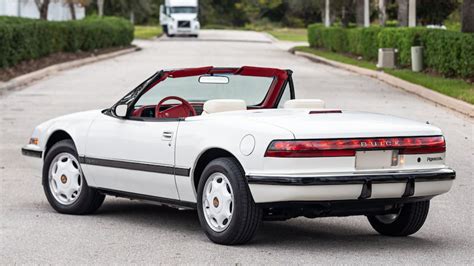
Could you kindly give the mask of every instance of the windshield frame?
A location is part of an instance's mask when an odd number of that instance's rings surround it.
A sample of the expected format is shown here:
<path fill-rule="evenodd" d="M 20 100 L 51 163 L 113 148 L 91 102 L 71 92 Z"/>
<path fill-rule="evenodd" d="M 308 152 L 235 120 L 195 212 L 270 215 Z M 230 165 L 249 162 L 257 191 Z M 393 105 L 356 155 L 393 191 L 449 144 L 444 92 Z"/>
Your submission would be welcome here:
<path fill-rule="evenodd" d="M 113 113 L 114 107 L 120 104 L 128 104 L 126 119 L 130 118 L 136 103 L 145 93 L 167 78 L 170 77 L 176 78 L 181 77 L 197 76 L 209 74 L 230 74 L 248 76 L 272 77 L 274 78 L 263 100 L 260 104 L 252 106 L 248 106 L 252 109 L 262 109 L 277 108 L 281 98 L 285 89 L 290 89 L 291 100 L 295 98 L 294 84 L 293 83 L 291 70 L 287 70 L 272 68 L 245 66 L 239 68 L 225 67 L 217 67 L 208 66 L 204 67 L 169 70 L 162 70 L 157 72 L 143 82 L 133 90 L 126 95 L 110 108 L 105 113 L 115 116 Z"/>

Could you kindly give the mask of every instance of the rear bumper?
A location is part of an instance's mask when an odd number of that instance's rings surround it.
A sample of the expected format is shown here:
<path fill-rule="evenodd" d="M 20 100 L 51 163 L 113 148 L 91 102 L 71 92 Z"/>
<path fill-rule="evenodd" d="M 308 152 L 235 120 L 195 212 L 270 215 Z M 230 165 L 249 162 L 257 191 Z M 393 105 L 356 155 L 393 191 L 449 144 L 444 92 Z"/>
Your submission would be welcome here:
<path fill-rule="evenodd" d="M 247 176 L 248 181 L 251 192 L 256 203 L 280 202 L 305 201 L 361 200 L 372 199 L 386 199 L 433 196 L 439 195 L 449 191 L 455 178 L 455 171 L 448 168 L 433 170 L 422 170 L 406 172 L 397 172 L 375 173 L 307 176 L 302 177 L 294 176 Z"/>

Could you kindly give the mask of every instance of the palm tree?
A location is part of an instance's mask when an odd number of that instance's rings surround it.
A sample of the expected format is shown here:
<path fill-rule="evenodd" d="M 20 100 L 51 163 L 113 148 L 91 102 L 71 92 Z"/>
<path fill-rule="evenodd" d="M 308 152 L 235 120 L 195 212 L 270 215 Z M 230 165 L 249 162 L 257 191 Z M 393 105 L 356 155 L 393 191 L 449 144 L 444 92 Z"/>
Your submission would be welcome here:
<path fill-rule="evenodd" d="M 474 0 L 465 0 L 463 1 L 462 10 L 462 17 L 461 19 L 462 27 L 461 31 L 464 32 L 474 33 Z"/>
<path fill-rule="evenodd" d="M 398 20 L 399 26 L 408 26 L 408 13 L 409 1 L 407 0 L 397 0 L 398 6 Z"/>

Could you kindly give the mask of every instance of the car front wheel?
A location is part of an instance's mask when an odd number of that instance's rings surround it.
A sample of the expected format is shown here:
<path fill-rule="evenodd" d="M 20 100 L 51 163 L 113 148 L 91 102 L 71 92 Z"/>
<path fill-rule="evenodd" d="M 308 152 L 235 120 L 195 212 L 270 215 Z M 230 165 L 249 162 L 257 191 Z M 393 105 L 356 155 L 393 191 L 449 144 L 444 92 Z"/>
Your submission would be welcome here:
<path fill-rule="evenodd" d="M 407 236 L 416 233 L 423 225 L 427 217 L 429 210 L 429 201 L 422 201 L 420 202 L 408 203 L 403 205 L 396 213 L 391 214 L 368 216 L 368 219 L 372 227 L 378 232 L 383 235 L 392 236 Z"/>
<path fill-rule="evenodd" d="M 101 194 L 95 189 L 88 186 L 79 163 L 76 149 L 74 143 L 70 140 L 64 140 L 58 142 L 52 146 L 50 150 L 46 155 L 43 170 L 43 188 L 49 203 L 54 209 L 60 213 L 73 214 L 86 214 L 94 212 L 100 207 L 104 200 L 105 196 Z"/>
<path fill-rule="evenodd" d="M 255 203 L 252 197 L 242 169 L 235 159 L 231 158 L 218 158 L 209 163 L 203 171 L 198 187 L 198 214 L 201 225 L 209 239 L 215 243 L 228 245 L 239 244 L 244 244 L 252 239 L 262 219 L 262 214 L 261 210 Z"/>

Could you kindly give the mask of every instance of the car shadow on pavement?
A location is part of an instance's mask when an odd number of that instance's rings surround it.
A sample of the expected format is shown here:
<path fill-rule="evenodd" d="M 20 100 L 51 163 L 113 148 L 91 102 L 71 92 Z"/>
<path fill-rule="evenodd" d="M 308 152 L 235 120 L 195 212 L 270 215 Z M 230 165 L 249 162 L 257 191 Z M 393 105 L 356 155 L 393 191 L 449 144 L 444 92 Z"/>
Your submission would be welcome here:
<path fill-rule="evenodd" d="M 354 217 L 350 218 L 331 218 L 331 222 L 327 222 L 328 218 L 321 218 L 311 219 L 301 218 L 278 222 L 264 222 L 260 228 L 256 238 L 249 245 L 249 247 L 262 247 L 275 246 L 275 243 L 279 243 L 286 249 L 304 250 L 313 251 L 315 250 L 333 252 L 335 247 L 339 248 L 348 252 L 352 252 L 372 250 L 388 250 L 392 249 L 403 250 L 440 248 L 444 245 L 438 241 L 422 238 L 416 236 L 404 237 L 394 237 L 382 236 L 371 229 L 367 222 L 367 226 L 360 225 L 359 223 L 353 224 Z"/>
<path fill-rule="evenodd" d="M 173 208 L 135 200 L 118 199 L 114 200 L 106 199 L 102 207 L 97 211 L 96 216 L 100 216 L 101 219 L 109 219 L 119 220 L 122 222 L 127 222 L 139 224 L 144 223 L 148 226 L 156 226 L 162 228 L 169 228 L 173 230 L 192 231 L 200 231 L 200 226 L 197 214 L 195 210 L 180 210 Z"/>
<path fill-rule="evenodd" d="M 368 223 L 361 226 L 360 221 L 353 218 L 325 218 L 313 219 L 299 218 L 280 222 L 267 221 L 263 222 L 254 240 L 249 243 L 237 248 L 280 248 L 302 250 L 334 251 L 334 246 L 350 252 L 354 252 L 366 250 L 388 250 L 393 248 L 410 250 L 415 248 L 422 249 L 442 248 L 443 243 L 438 241 L 415 236 L 407 237 L 391 237 L 381 236 L 371 229 Z M 195 210 L 178 210 L 173 208 L 135 201 L 129 201 L 122 199 L 116 200 L 107 200 L 96 214 L 97 218 L 104 219 L 119 220 L 124 223 L 132 223 L 139 226 L 156 227 L 165 230 L 175 231 L 188 234 L 189 237 L 195 237 L 200 240 L 207 241 L 202 230 Z"/>

